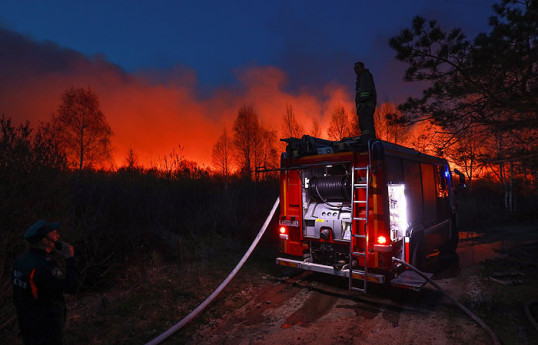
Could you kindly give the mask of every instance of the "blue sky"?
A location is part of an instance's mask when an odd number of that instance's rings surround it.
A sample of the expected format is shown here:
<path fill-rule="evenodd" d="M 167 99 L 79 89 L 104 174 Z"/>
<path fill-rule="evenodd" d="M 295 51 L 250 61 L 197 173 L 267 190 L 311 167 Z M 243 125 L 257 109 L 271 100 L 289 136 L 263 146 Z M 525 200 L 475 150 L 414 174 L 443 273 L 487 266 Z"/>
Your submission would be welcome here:
<path fill-rule="evenodd" d="M 495 2 L 490 0 L 420 0 L 352 1 L 338 0 L 330 1 L 300 0 L 278 1 L 177 1 L 42 1 L 4 0 L 0 3 L 0 25 L 40 41 L 48 40 L 90 56 L 98 54 L 129 72 L 144 70 L 167 70 L 178 66 L 194 70 L 202 90 L 236 82 L 236 70 L 252 66 L 276 66 L 283 69 L 289 77 L 289 88 L 316 87 L 332 82 L 352 84 L 354 77 L 352 67 L 354 61 L 363 60 L 372 71 L 380 87 L 389 98 L 397 98 L 396 91 L 381 84 L 402 79 L 400 75 L 394 75 L 394 53 L 388 46 L 387 41 L 410 23 L 413 17 L 418 15 L 437 20 L 447 28 L 462 27 L 469 37 L 473 37 L 479 32 L 487 31 L 487 18 L 492 14 L 491 5 Z"/>

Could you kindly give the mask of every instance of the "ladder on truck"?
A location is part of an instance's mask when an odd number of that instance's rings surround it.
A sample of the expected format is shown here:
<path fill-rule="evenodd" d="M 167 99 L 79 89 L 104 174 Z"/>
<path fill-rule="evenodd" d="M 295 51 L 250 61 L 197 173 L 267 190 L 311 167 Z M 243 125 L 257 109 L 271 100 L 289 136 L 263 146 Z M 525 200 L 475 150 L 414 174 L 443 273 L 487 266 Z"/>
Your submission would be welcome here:
<path fill-rule="evenodd" d="M 349 267 L 349 290 L 359 291 L 367 294 L 368 280 L 367 253 L 368 249 L 368 229 L 369 207 L 371 164 L 371 146 L 369 140 L 368 145 L 368 162 L 366 166 L 360 167 L 355 166 L 357 159 L 354 159 L 352 166 L 352 180 L 351 203 L 351 229 L 350 244 Z M 362 276 L 362 287 L 354 286 L 354 275 Z M 364 207 L 365 213 L 364 217 L 359 217 L 359 210 Z M 360 190 L 364 190 L 364 198 L 358 197 L 363 193 L 359 193 Z M 357 269 L 354 269 L 353 261 L 357 260 Z M 358 223 L 364 221 L 364 226 L 360 227 Z M 364 265 L 358 265 L 362 257 Z"/>

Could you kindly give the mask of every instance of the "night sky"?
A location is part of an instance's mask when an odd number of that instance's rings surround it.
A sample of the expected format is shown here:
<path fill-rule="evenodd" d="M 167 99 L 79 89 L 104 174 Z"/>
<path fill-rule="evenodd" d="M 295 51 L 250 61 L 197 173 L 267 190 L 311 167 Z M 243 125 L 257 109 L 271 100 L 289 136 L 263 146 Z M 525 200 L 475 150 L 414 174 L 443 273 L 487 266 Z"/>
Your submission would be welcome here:
<path fill-rule="evenodd" d="M 378 92 L 378 102 L 400 102 L 410 95 L 416 95 L 421 88 L 402 81 L 404 65 L 396 61 L 387 41 L 409 25 L 415 15 L 437 20 L 446 29 L 461 27 L 468 38 L 489 30 L 487 25 L 494 1 L 474 0 L 306 1 L 50 1 L 1 0 L 0 5 L 0 112 L 18 122 L 48 120 L 60 102 L 61 93 L 70 86 L 92 88 L 98 93 L 103 111 L 113 128 L 116 163 L 121 164 L 130 146 L 146 164 L 169 152 L 179 144 L 184 147 L 185 158 L 210 166 L 211 148 L 224 128 L 230 130 L 239 106 L 244 103 L 252 104 L 265 125 L 278 131 L 286 104 L 291 104 L 300 120 L 308 126 L 314 118 L 325 124 L 333 107 L 342 103 L 350 113 L 354 110 L 354 61 L 363 61 L 373 74 Z"/>

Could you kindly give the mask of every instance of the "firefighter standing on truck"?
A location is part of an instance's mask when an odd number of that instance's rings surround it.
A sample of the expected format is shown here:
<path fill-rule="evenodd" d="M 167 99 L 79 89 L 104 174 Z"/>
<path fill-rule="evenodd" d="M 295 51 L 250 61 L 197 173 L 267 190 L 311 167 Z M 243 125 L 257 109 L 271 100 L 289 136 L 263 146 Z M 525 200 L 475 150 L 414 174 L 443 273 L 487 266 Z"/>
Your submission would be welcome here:
<path fill-rule="evenodd" d="M 14 263 L 13 276 L 14 303 L 16 308 L 20 330 L 25 344 L 40 345 L 60 345 L 65 343 L 63 334 L 66 317 L 66 307 L 63 293 L 74 293 L 78 288 L 79 273 L 75 265 L 74 252 L 73 246 L 59 240 L 59 235 L 57 231 L 60 223 L 41 220 L 29 227 L 24 236 L 30 246 L 29 250 L 18 258 Z M 55 251 L 63 257 L 65 262 L 65 272 L 56 263 L 53 255 Z"/>
<path fill-rule="evenodd" d="M 373 116 L 375 111 L 377 97 L 373 77 L 369 70 L 364 68 L 364 63 L 360 62 L 356 62 L 354 66 L 355 73 L 357 74 L 356 87 L 356 98 L 355 96 L 357 114 L 359 123 L 359 127 L 361 131 L 361 142 L 365 144 L 376 139 Z"/>

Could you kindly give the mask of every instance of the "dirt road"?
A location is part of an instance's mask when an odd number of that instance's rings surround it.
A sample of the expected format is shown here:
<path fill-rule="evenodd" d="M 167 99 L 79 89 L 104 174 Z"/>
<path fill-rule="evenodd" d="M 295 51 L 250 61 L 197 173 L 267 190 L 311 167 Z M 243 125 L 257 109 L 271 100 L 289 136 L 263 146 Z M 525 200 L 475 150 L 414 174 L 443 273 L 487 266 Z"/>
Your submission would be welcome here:
<path fill-rule="evenodd" d="M 213 321 L 199 329 L 188 344 L 442 344 L 491 344 L 492 340 L 487 333 L 432 286 L 427 284 L 420 292 L 373 287 L 367 295 L 347 291 L 347 280 L 317 273 L 285 270 L 282 278 L 265 277 L 240 293 L 249 301 L 240 308 L 230 312 L 225 318 Z M 436 257 L 430 258 L 429 269 L 433 272 L 435 281 L 449 293 L 479 315 L 496 312 L 497 290 L 510 288 L 497 286 L 483 274 L 483 262 L 501 254 L 516 242 L 510 245 L 493 237 L 488 240 L 473 234 L 461 234 L 463 238 L 458 249 L 459 265 L 454 263 L 441 267 Z M 537 344 L 536 331 L 521 322 L 507 319 L 506 323 L 513 322 L 514 332 L 509 331 L 509 340 L 503 343 L 526 344 Z M 529 242 L 529 237 L 519 239 L 518 245 Z"/>

